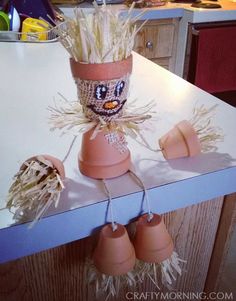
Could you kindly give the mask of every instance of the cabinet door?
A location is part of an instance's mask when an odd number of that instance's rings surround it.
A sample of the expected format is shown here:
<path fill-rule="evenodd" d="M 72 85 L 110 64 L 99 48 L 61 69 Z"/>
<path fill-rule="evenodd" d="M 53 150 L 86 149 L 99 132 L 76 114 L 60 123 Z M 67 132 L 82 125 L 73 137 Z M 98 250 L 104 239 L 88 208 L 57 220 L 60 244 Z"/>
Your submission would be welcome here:
<path fill-rule="evenodd" d="M 178 19 L 164 19 L 162 20 L 152 20 L 148 21 L 138 33 L 135 42 L 134 50 L 140 54 L 160 65 L 170 70 L 173 70 L 175 61 L 176 47 L 177 39 Z M 138 27 L 141 23 L 139 20 Z"/>

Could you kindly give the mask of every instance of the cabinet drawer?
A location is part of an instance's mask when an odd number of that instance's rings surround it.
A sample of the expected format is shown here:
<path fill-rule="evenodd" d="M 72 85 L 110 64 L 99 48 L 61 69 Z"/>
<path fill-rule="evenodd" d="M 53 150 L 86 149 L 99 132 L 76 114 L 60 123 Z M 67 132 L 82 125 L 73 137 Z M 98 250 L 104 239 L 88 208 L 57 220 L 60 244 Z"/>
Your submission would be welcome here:
<path fill-rule="evenodd" d="M 171 18 L 166 20 L 152 20 L 147 22 L 137 35 L 136 39 L 135 44 L 134 50 L 144 56 L 151 59 L 154 58 L 158 58 L 171 57 L 174 42 L 175 30 L 175 25 Z"/>

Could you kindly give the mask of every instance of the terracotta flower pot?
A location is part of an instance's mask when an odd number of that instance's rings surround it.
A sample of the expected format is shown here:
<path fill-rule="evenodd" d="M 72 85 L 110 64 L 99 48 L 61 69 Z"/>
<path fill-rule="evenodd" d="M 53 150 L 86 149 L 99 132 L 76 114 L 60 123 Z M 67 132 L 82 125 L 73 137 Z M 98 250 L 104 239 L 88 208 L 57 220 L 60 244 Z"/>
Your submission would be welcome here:
<path fill-rule="evenodd" d="M 201 152 L 201 147 L 199 139 L 196 132 L 191 124 L 188 121 L 184 120 L 177 124 L 167 133 L 159 139 L 159 145 L 162 151 L 163 155 L 166 159 L 172 159 L 190 156 L 191 157 L 196 155 Z"/>
<path fill-rule="evenodd" d="M 134 245 L 137 258 L 145 262 L 154 263 L 159 263 L 171 257 L 174 249 L 173 241 L 168 232 L 161 216 L 156 214 L 155 213 L 152 220 L 148 223 L 148 215 L 146 214 L 139 218 L 136 224 L 136 232 L 134 241 Z"/>
<path fill-rule="evenodd" d="M 109 143 L 105 136 L 108 132 L 102 131 L 97 134 L 96 138 L 90 139 L 94 129 L 93 129 L 83 134 L 81 147 L 81 151 L 79 155 L 79 168 L 82 174 L 93 178 L 100 179 L 104 179 L 116 177 L 121 175 L 127 172 L 130 168 L 131 160 L 129 151 L 127 147 L 124 147 L 123 151 L 119 151 L 119 146 Z"/>
<path fill-rule="evenodd" d="M 121 275 L 125 274 L 133 269 L 136 260 L 134 248 L 132 244 L 129 239 L 129 237 L 125 228 L 123 225 L 117 224 L 117 228 L 114 232 L 110 224 L 103 227 L 100 233 L 99 240 L 94 252 L 93 257 L 94 263 L 96 267 L 101 273 L 114 276 Z"/>
<path fill-rule="evenodd" d="M 84 111 L 85 116 L 92 120 L 96 120 L 103 119 L 106 123 L 122 115 L 122 109 L 127 100 L 127 96 L 129 88 L 129 78 L 132 71 L 132 55 L 127 58 L 121 61 L 97 64 L 90 64 L 78 62 L 71 58 L 70 61 L 71 70 L 77 86 L 78 96 Z"/>

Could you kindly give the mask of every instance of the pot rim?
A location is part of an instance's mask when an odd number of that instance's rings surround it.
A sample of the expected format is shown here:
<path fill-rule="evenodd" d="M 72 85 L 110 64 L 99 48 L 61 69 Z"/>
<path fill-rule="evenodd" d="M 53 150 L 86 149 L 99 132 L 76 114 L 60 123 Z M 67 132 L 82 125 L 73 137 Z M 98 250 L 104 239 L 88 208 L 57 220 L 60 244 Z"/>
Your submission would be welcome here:
<path fill-rule="evenodd" d="M 86 80 L 106 80 L 117 79 L 122 77 L 132 72 L 132 64 L 133 66 L 132 53 L 130 56 L 125 59 L 118 61 L 106 63 L 92 63 L 77 62 L 72 58 L 70 58 L 70 63 L 72 74 L 74 78 L 78 78 Z"/>

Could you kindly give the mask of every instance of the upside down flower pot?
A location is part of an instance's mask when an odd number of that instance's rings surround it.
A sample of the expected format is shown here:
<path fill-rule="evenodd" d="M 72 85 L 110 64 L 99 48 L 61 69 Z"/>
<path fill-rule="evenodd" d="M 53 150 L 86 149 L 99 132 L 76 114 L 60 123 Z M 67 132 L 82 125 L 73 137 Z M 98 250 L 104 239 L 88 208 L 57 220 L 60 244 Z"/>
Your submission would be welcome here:
<path fill-rule="evenodd" d="M 118 224 L 117 230 L 113 231 L 111 225 L 107 225 L 103 227 L 100 233 L 99 241 L 97 246 L 94 252 L 93 257 L 94 263 L 97 269 L 103 274 L 116 276 L 125 274 L 133 269 L 135 262 L 135 253 L 134 248 L 130 241 L 126 230 L 123 225 Z"/>
<path fill-rule="evenodd" d="M 124 135 L 116 126 L 116 120 L 122 116 L 123 112 L 123 108 L 127 100 L 127 96 L 129 87 L 129 79 L 132 69 L 132 56 L 127 57 L 129 58 L 120 61 L 108 63 L 94 64 L 89 64 L 77 62 L 73 59 L 70 59 L 71 70 L 77 86 L 78 92 L 78 96 L 82 105 L 84 114 L 87 119 L 94 122 L 94 127 L 84 134 L 82 140 L 81 152 L 79 156 L 79 166 L 80 170 L 83 174 L 93 178 L 111 178 L 122 175 L 130 169 L 130 155 Z"/>
<path fill-rule="evenodd" d="M 139 219 L 136 226 L 136 234 L 134 242 L 136 254 L 136 257 L 141 260 L 147 262 L 155 262 L 160 263 L 171 256 L 173 252 L 174 248 L 173 242 L 160 215 L 154 215 L 151 221 L 147 221 L 147 215 L 142 215 Z"/>
<path fill-rule="evenodd" d="M 110 223 L 102 228 L 100 234 L 98 243 L 94 251 L 92 259 L 93 259 L 93 263 L 89 263 L 88 278 L 89 283 L 95 284 L 96 296 L 100 295 L 104 296 L 104 300 L 108 300 L 110 296 L 117 297 L 121 288 L 125 287 L 130 289 L 136 285 L 136 279 L 134 273 L 134 267 L 136 262 L 135 251 L 133 246 L 129 239 L 126 229 L 123 225 L 118 224 L 115 231 Z"/>
<path fill-rule="evenodd" d="M 96 138 L 92 139 L 91 138 L 94 132 L 94 128 L 83 134 L 82 140 L 81 149 L 79 155 L 79 168 L 82 174 L 93 178 L 104 179 L 116 177 L 121 175 L 127 172 L 130 167 L 130 153 L 124 141 L 123 142 L 124 136 L 120 133 L 111 133 L 105 130 L 97 133 Z M 118 135 L 116 145 L 114 143 L 110 143 L 106 137 L 111 136 Z"/>
<path fill-rule="evenodd" d="M 200 141 L 196 132 L 190 122 L 183 120 L 174 126 L 172 129 L 159 139 L 159 145 L 162 151 L 163 155 L 166 159 L 173 159 L 183 157 L 191 157 L 196 155 L 201 152 L 201 146 Z"/>
<path fill-rule="evenodd" d="M 136 224 L 136 232 L 134 240 L 134 244 L 136 256 L 139 261 L 137 269 L 137 273 L 142 282 L 147 276 L 152 278 L 152 280 L 156 285 L 159 289 L 158 282 L 158 272 L 160 269 L 163 284 L 169 286 L 176 278 L 175 273 L 181 275 L 181 271 L 180 264 L 183 260 L 180 259 L 174 249 L 173 241 L 167 230 L 162 218 L 160 215 L 154 214 L 151 220 L 148 217 L 148 213 L 139 218 Z"/>

